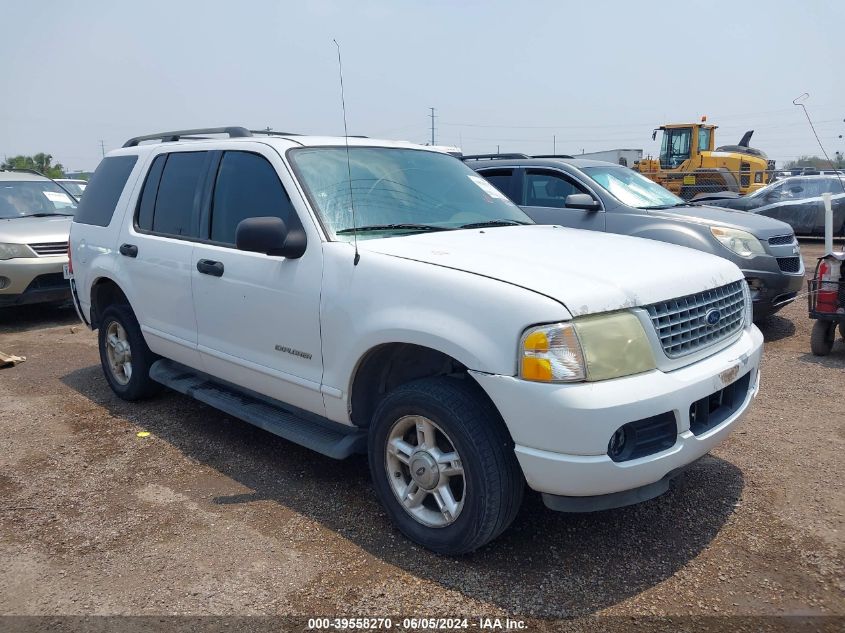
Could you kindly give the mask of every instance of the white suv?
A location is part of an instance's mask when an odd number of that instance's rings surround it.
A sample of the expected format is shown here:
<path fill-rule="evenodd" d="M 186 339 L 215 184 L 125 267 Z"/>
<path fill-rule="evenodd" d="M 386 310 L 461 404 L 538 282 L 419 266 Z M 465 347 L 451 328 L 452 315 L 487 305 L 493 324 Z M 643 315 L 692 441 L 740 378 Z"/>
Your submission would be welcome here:
<path fill-rule="evenodd" d="M 366 451 L 375 490 L 393 522 L 412 539 L 437 552 L 471 552 L 500 534 L 517 515 L 526 482 L 553 510 L 592 511 L 643 501 L 666 491 L 671 478 L 727 437 L 758 391 L 762 335 L 752 324 L 748 291 L 740 270 L 727 260 L 677 246 L 634 238 L 534 224 L 504 195 L 453 156 L 405 143 L 369 139 L 258 135 L 239 127 L 166 133 L 133 139 L 104 159 L 92 178 L 70 231 L 74 295 L 82 320 L 98 330 L 102 367 L 113 390 L 127 401 L 149 396 L 162 384 L 335 459 Z M 225 138 L 184 138 L 223 132 Z"/>

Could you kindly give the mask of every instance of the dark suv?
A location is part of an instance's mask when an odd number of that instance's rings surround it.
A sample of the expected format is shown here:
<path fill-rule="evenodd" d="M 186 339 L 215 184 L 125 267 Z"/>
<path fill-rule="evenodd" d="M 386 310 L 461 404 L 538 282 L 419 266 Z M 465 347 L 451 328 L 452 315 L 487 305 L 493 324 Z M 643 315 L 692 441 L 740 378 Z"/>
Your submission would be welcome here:
<path fill-rule="evenodd" d="M 771 315 L 794 300 L 803 283 L 804 267 L 793 229 L 783 222 L 762 216 L 705 206 L 691 206 L 664 188 L 629 168 L 612 163 L 562 156 L 528 156 L 521 154 L 465 156 L 464 161 L 521 207 L 535 222 L 642 237 L 690 247 L 729 259 L 742 269 L 752 293 L 755 321 Z"/>

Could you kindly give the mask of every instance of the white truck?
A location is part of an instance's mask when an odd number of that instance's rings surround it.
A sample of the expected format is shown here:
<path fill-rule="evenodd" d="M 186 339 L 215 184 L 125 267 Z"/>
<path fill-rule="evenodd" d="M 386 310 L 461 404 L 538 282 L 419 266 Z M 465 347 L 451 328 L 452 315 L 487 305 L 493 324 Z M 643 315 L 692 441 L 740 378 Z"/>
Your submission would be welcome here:
<path fill-rule="evenodd" d="M 682 247 L 629 237 L 536 225 L 498 190 L 454 157 L 406 143 L 367 139 L 264 135 L 236 127 L 163 133 L 132 139 L 101 161 L 71 226 L 70 245 L 73 296 L 82 320 L 98 331 L 103 374 L 118 397 L 130 400 L 151 396 L 163 385 L 336 459 L 367 452 L 375 491 L 392 521 L 411 539 L 439 553 L 470 552 L 501 534 L 516 516 L 526 487 L 541 493 L 547 506 L 560 511 L 598 511 L 652 498 L 666 490 L 670 479 L 729 435 L 758 391 L 762 336 L 752 323 L 748 288 L 739 269 L 727 260 Z"/>

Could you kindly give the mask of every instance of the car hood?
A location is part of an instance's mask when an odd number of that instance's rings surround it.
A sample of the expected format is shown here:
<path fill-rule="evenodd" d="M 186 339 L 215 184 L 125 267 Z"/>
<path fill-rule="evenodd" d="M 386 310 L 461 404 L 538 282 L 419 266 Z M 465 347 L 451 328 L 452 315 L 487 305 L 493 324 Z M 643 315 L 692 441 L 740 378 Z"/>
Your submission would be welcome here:
<path fill-rule="evenodd" d="M 455 269 L 495 279 L 540 293 L 564 304 L 573 317 L 639 306 L 696 293 L 742 279 L 742 273 L 733 263 L 718 257 L 687 248 L 651 240 L 551 226 L 529 225 L 439 232 L 359 241 L 363 259 L 368 251 Z"/>
<path fill-rule="evenodd" d="M 648 210 L 648 215 L 681 221 L 688 221 L 700 224 L 715 225 L 745 230 L 762 239 L 767 239 L 772 236 L 788 234 L 792 232 L 792 228 L 787 224 L 775 219 L 742 211 L 706 205 L 704 206 L 687 206 L 661 210 Z"/>
<path fill-rule="evenodd" d="M 32 243 L 67 242 L 72 219 L 70 216 L 50 216 L 46 217 L 29 217 L 6 219 L 0 219 L 0 242 L 28 244 Z"/>

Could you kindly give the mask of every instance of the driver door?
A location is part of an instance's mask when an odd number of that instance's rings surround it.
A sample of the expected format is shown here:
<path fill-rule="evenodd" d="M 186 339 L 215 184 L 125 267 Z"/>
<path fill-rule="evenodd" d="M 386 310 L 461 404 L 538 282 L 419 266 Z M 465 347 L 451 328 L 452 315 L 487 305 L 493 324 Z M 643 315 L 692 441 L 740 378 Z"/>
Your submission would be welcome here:
<path fill-rule="evenodd" d="M 552 224 L 588 230 L 601 231 L 606 230 L 606 216 L 602 209 L 594 210 L 574 209 L 566 206 L 566 199 L 569 195 L 582 193 L 596 199 L 585 187 L 567 175 L 555 170 L 545 169 L 528 169 L 524 171 L 523 184 L 522 209 L 538 224 Z"/>

